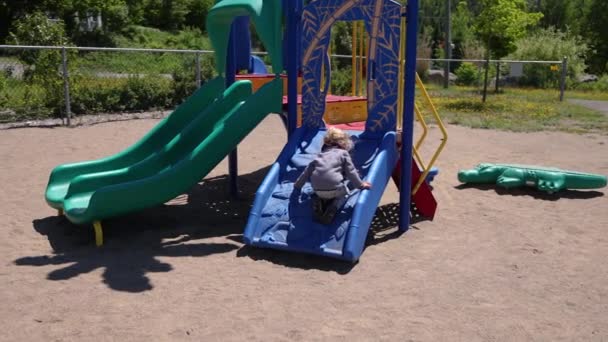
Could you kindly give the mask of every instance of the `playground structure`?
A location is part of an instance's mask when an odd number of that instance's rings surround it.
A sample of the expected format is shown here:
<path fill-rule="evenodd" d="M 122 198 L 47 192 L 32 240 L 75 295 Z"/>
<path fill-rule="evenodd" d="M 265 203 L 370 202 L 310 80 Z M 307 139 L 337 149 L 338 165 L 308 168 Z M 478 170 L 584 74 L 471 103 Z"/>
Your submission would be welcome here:
<path fill-rule="evenodd" d="M 285 121 L 288 131 L 288 141 L 257 192 L 244 234 L 244 242 L 249 245 L 323 255 L 350 261 L 358 260 L 363 250 L 370 225 L 387 183 L 393 178 L 400 190 L 400 230 L 408 229 L 412 205 L 423 215 L 433 219 L 437 205 L 427 181 L 437 172 L 433 166 L 447 139 L 443 125 L 422 84 L 415 74 L 415 57 L 416 43 L 418 0 L 409 0 L 407 9 L 393 0 L 316 0 L 304 5 L 302 0 L 221 0 L 208 12 L 207 23 L 210 38 L 216 52 L 216 68 L 219 76 L 206 83 L 137 143 L 119 154 L 99 160 L 59 166 L 52 171 L 46 193 L 46 202 L 76 224 L 94 223 L 97 246 L 103 243 L 102 220 L 163 203 L 177 196 L 202 179 L 227 155 L 231 153 L 231 179 L 236 189 L 236 145 L 270 113 L 282 113 L 286 107 Z M 321 149 L 327 121 L 347 129 L 354 141 L 353 160 L 363 178 L 373 184 L 373 188 L 353 194 L 329 226 L 312 221 L 310 200 L 311 190 L 307 184 L 300 195 L 293 191 L 293 183 L 303 169 Z M 353 93 L 361 95 L 365 84 L 366 98 L 356 99 L 365 110 L 365 116 L 349 107 L 336 119 L 328 116 L 331 73 L 328 53 L 332 26 L 337 20 L 357 21 L 355 34 L 363 36 L 352 56 L 357 68 L 355 78 L 365 78 L 353 83 Z M 235 52 L 236 26 L 242 27 L 246 16 L 252 21 L 271 59 L 274 74 L 260 82 L 239 79 L 235 73 L 246 63 L 238 63 Z M 427 124 L 413 97 L 417 81 L 444 136 L 438 150 L 425 165 L 418 151 L 426 136 Z M 424 131 L 418 141 L 413 145 L 414 114 Z M 248 72 L 263 71 L 249 55 Z M 286 34 L 282 36 L 282 15 L 286 16 Z M 286 60 L 287 76 L 281 74 Z"/>

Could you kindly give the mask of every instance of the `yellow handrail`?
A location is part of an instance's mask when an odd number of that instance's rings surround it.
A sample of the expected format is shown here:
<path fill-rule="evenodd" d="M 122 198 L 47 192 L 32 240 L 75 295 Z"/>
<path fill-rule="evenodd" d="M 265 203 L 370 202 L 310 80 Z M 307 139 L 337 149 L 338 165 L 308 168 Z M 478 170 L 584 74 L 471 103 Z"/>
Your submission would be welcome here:
<path fill-rule="evenodd" d="M 352 89 L 352 96 L 356 96 L 356 69 L 357 71 L 356 66 L 357 45 L 356 41 L 357 33 L 357 22 L 353 22 L 352 24 L 353 28 L 352 39 L 352 64 L 351 69 L 352 77 L 351 75 Z"/>
<path fill-rule="evenodd" d="M 366 32 L 364 23 L 360 21 L 353 21 L 352 26 L 353 26 L 352 37 L 352 52 L 351 61 L 352 65 L 351 70 L 351 90 L 352 96 L 366 96 L 362 94 L 366 88 L 367 77 L 363 76 L 367 67 L 366 46 Z"/>
<path fill-rule="evenodd" d="M 437 110 L 432 101 L 422 81 L 416 72 L 416 82 L 428 104 L 431 109 L 431 112 L 441 132 L 442 136 L 441 142 L 432 157 L 429 163 L 423 172 L 421 176 L 415 186 L 412 190 L 412 194 L 415 194 L 418 190 L 423 181 L 425 180 L 438 157 L 444 148 L 447 142 L 448 136 L 447 131 L 439 115 Z"/>
<path fill-rule="evenodd" d="M 329 65 L 326 67 L 330 68 L 330 72 L 332 71 L 331 64 L 332 66 L 331 61 L 333 40 L 330 34 L 330 41 L 328 47 L 327 56 L 328 54 Z M 328 85 L 329 89 L 328 90 L 328 94 L 331 95 L 332 93 L 332 91 L 331 80 Z M 323 74 L 324 76 L 324 71 Z"/>
<path fill-rule="evenodd" d="M 419 152 L 419 147 L 426 136 L 428 130 L 428 126 L 426 124 L 422 115 L 417 106 L 416 104 L 415 107 L 415 113 L 418 120 L 423 128 L 423 133 L 413 148 L 413 153 L 415 158 L 419 165 L 423 170 L 426 168 L 421 156 Z"/>
<path fill-rule="evenodd" d="M 421 157 L 419 150 L 428 133 L 428 126 L 421 111 L 416 103 L 414 105 L 415 115 L 423 130 L 422 134 L 413 147 L 413 154 L 423 173 L 412 190 L 412 196 L 416 194 L 422 183 L 427 177 L 438 157 L 446 145 L 448 136 L 447 131 L 422 81 L 416 72 L 416 82 L 430 108 L 431 112 L 439 127 L 443 137 L 440 144 L 430 160 L 429 164 L 426 166 Z M 404 129 L 403 124 L 403 107 L 404 85 L 405 59 L 402 52 L 405 50 L 406 38 L 406 22 L 403 18 L 401 22 L 400 38 L 399 61 L 398 92 L 397 121 L 397 131 Z"/>
<path fill-rule="evenodd" d="M 404 58 L 403 54 L 405 47 L 406 40 L 405 39 L 406 22 L 403 18 L 401 21 L 401 35 L 399 53 L 398 91 L 397 116 L 397 132 L 401 132 L 403 128 L 403 107 L 404 85 L 405 58 Z M 420 110 L 417 104 L 414 105 L 416 118 L 422 128 L 422 133 L 414 146 L 413 150 L 414 156 L 421 167 L 425 170 L 425 165 L 420 155 L 419 150 L 428 133 L 428 127 Z"/>
<path fill-rule="evenodd" d="M 426 137 L 428 132 L 428 126 L 417 104 L 414 105 L 414 106 L 416 117 L 421 126 L 423 131 L 422 134 L 414 146 L 414 149 L 419 149 Z"/>
<path fill-rule="evenodd" d="M 366 60 L 365 55 L 366 51 L 365 50 L 365 26 L 364 22 L 360 22 L 361 27 L 360 46 L 360 50 L 359 48 L 360 53 L 359 60 L 360 58 L 359 69 L 359 87 L 358 96 L 363 96 L 363 92 L 365 79 L 363 75 L 364 71 L 364 64 Z"/>

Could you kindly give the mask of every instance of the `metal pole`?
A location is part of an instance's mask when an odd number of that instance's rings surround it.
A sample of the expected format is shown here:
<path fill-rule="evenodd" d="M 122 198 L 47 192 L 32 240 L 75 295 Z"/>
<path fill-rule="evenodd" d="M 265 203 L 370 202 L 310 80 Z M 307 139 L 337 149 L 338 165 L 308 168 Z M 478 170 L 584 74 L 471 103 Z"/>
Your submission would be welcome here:
<path fill-rule="evenodd" d="M 298 116 L 297 111 L 297 101 L 299 65 L 299 60 L 296 58 L 301 58 L 299 43 L 300 41 L 299 35 L 300 25 L 300 14 L 302 6 L 302 0 L 295 1 L 287 1 L 287 54 L 288 98 L 288 139 L 296 129 Z"/>
<path fill-rule="evenodd" d="M 483 89 L 482 102 L 486 102 L 487 95 L 487 91 L 489 67 L 489 63 L 487 60 L 485 63 L 485 67 L 484 80 Z"/>
<path fill-rule="evenodd" d="M 230 35 L 228 48 L 226 68 L 226 86 L 229 86 L 235 82 L 236 68 L 236 53 L 235 55 L 236 47 L 236 39 L 235 35 L 234 22 L 233 22 Z M 238 197 L 238 154 L 236 146 L 233 151 L 229 155 L 229 171 L 230 193 L 234 198 Z"/>
<path fill-rule="evenodd" d="M 401 231 L 405 231 L 409 228 L 410 218 L 411 193 L 412 179 L 412 159 L 415 93 L 416 51 L 417 47 L 418 5 L 418 0 L 409 0 L 407 4 L 406 13 L 407 28 L 406 37 L 405 63 L 404 100 L 403 126 L 401 139 L 402 143 L 400 154 L 401 164 L 400 205 L 399 228 Z"/>
<path fill-rule="evenodd" d="M 195 55 L 195 62 L 196 68 L 195 66 L 196 74 L 195 76 L 197 88 L 200 88 L 201 84 L 201 73 L 200 54 L 198 51 Z"/>
<path fill-rule="evenodd" d="M 496 64 L 496 72 L 495 89 L 495 93 L 498 93 L 499 91 L 499 86 L 500 68 L 500 62 L 497 61 Z"/>
<path fill-rule="evenodd" d="M 560 102 L 563 101 L 564 97 L 565 88 L 567 73 L 567 66 L 568 58 L 564 57 L 562 62 L 562 66 L 560 84 Z"/>
<path fill-rule="evenodd" d="M 71 111 L 70 96 L 70 92 L 68 66 L 67 55 L 65 47 L 62 47 L 62 69 L 64 85 L 64 92 L 65 110 L 66 124 L 69 126 L 71 123 L 70 115 Z"/>
<path fill-rule="evenodd" d="M 444 88 L 448 88 L 449 86 L 450 63 L 451 55 L 451 0 L 447 0 L 446 5 L 446 27 L 445 48 L 444 46 L 445 51 L 446 61 L 444 65 Z"/>

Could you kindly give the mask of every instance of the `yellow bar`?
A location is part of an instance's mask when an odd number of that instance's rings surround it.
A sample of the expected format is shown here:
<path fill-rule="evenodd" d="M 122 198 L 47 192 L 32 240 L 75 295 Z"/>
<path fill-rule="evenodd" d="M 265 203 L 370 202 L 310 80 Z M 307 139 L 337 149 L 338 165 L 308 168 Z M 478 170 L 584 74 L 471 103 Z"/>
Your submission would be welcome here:
<path fill-rule="evenodd" d="M 353 25 L 352 42 L 352 69 L 351 67 L 352 75 L 351 79 L 352 85 L 352 96 L 355 96 L 356 88 L 355 84 L 356 74 L 356 63 L 357 45 L 356 40 L 357 28 L 356 21 L 351 24 Z"/>
<path fill-rule="evenodd" d="M 320 90 L 321 92 L 325 91 L 324 86 L 325 88 L 325 65 L 324 58 L 321 67 L 321 77 Z"/>
<path fill-rule="evenodd" d="M 421 112 L 416 104 L 415 105 L 415 111 L 416 117 L 420 123 L 423 129 L 423 133 L 416 143 L 413 149 L 414 156 L 415 158 L 422 170 L 426 170 L 426 167 L 424 162 L 419 152 L 419 149 L 428 132 L 428 127 L 425 121 Z"/>
<path fill-rule="evenodd" d="M 360 43 L 359 41 L 360 46 L 359 50 L 360 54 L 359 73 L 359 96 L 363 96 L 363 85 L 364 81 L 363 72 L 363 67 L 365 52 L 364 46 L 365 34 L 365 26 L 363 22 L 360 22 L 361 26 L 361 30 Z"/>
<path fill-rule="evenodd" d="M 429 173 L 432 167 L 445 146 L 447 142 L 448 136 L 447 131 L 427 91 L 425 87 L 418 74 L 416 74 L 416 82 L 422 93 L 429 105 L 432 113 L 439 127 L 443 137 L 441 142 L 436 151 L 433 155 L 429 163 L 423 172 L 416 185 L 412 190 L 412 194 L 415 194 L 418 190 L 423 181 L 425 180 Z"/>
<path fill-rule="evenodd" d="M 414 147 L 416 149 L 420 149 L 422 143 L 426 137 L 428 132 L 428 126 L 417 104 L 414 104 L 415 111 L 416 117 L 421 125 L 423 130 L 422 134 L 416 143 Z"/>
<path fill-rule="evenodd" d="M 326 67 L 330 68 L 330 75 L 331 73 L 331 56 L 333 40 L 330 34 L 330 42 L 328 48 L 328 55 L 329 65 Z M 331 86 L 331 81 L 330 79 L 329 85 L 328 94 L 332 95 Z"/>
<path fill-rule="evenodd" d="M 95 238 L 96 246 L 99 247 L 103 245 L 103 233 L 102 226 L 100 221 L 94 221 L 93 226 L 94 224 Z"/>

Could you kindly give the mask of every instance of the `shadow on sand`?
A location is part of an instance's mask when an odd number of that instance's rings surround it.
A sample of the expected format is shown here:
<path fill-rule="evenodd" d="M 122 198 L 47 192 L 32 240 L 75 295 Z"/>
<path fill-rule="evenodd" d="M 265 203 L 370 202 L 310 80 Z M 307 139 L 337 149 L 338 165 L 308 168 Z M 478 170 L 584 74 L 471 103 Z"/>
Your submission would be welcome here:
<path fill-rule="evenodd" d="M 357 264 L 318 256 L 296 253 L 290 253 L 285 251 L 259 248 L 255 248 L 248 246 L 243 246 L 237 253 L 237 257 L 248 257 L 254 260 L 264 260 L 279 265 L 307 270 L 314 269 L 323 271 L 334 272 L 343 275 L 349 273 Z M 400 237 L 405 232 L 398 230 L 399 214 L 399 204 L 385 204 L 377 209 L 370 228 L 366 242 L 366 247 L 379 244 Z M 240 242 L 242 235 L 237 236 L 230 236 L 229 239 Z"/>
<path fill-rule="evenodd" d="M 229 180 L 227 176 L 212 177 L 204 180 L 189 191 L 164 205 L 115 219 L 104 220 L 104 233 L 105 243 L 102 248 L 95 248 L 93 232 L 91 226 L 75 226 L 65 218 L 55 216 L 34 220 L 33 225 L 36 231 L 47 237 L 53 250 L 52 255 L 28 256 L 15 260 L 15 265 L 30 266 L 55 265 L 59 267 L 47 275 L 48 280 L 65 280 L 103 268 L 103 281 L 114 290 L 130 292 L 142 292 L 154 288 L 146 274 L 150 272 L 167 272 L 172 270 L 172 266 L 157 259 L 157 257 L 202 257 L 213 254 L 225 253 L 237 250 L 240 246 L 229 241 L 221 242 L 201 241 L 209 238 L 240 234 L 246 222 L 255 191 L 269 168 L 264 168 L 255 172 L 239 177 L 240 197 L 237 201 L 229 196 Z"/>
<path fill-rule="evenodd" d="M 565 190 L 551 194 L 544 192 L 532 187 L 524 187 L 512 189 L 507 189 L 491 184 L 461 184 L 453 187 L 458 190 L 475 189 L 485 191 L 495 191 L 498 195 L 521 196 L 530 196 L 536 199 L 551 201 L 556 201 L 562 199 L 590 199 L 604 196 L 604 192 L 589 190 L 584 191 L 574 190 Z"/>
<path fill-rule="evenodd" d="M 151 290 L 153 286 L 147 276 L 147 272 L 168 272 L 172 270 L 172 265 L 161 261 L 156 257 L 199 257 L 235 251 L 238 257 L 248 257 L 254 260 L 264 260 L 279 265 L 304 269 L 312 269 L 347 274 L 357 264 L 317 256 L 266 249 L 254 248 L 242 245 L 242 233 L 247 221 L 256 190 L 270 167 L 239 177 L 240 199 L 232 199 L 229 195 L 229 180 L 227 175 L 209 178 L 194 186 L 190 191 L 163 205 L 119 218 L 104 221 L 104 247 L 95 248 L 93 230 L 90 225 L 80 226 L 73 225 L 65 217 L 53 216 L 33 221 L 34 229 L 42 235 L 46 236 L 53 250 L 52 255 L 27 256 L 14 260 L 17 266 L 43 266 L 54 265 L 58 267 L 47 275 L 48 280 L 65 280 L 103 268 L 103 280 L 111 289 L 128 292 L 141 292 Z M 401 236 L 402 232 L 397 229 L 399 210 L 399 204 L 390 204 L 378 207 L 365 246 L 378 244 Z M 225 237 L 224 242 L 200 241 L 215 237 Z"/>

